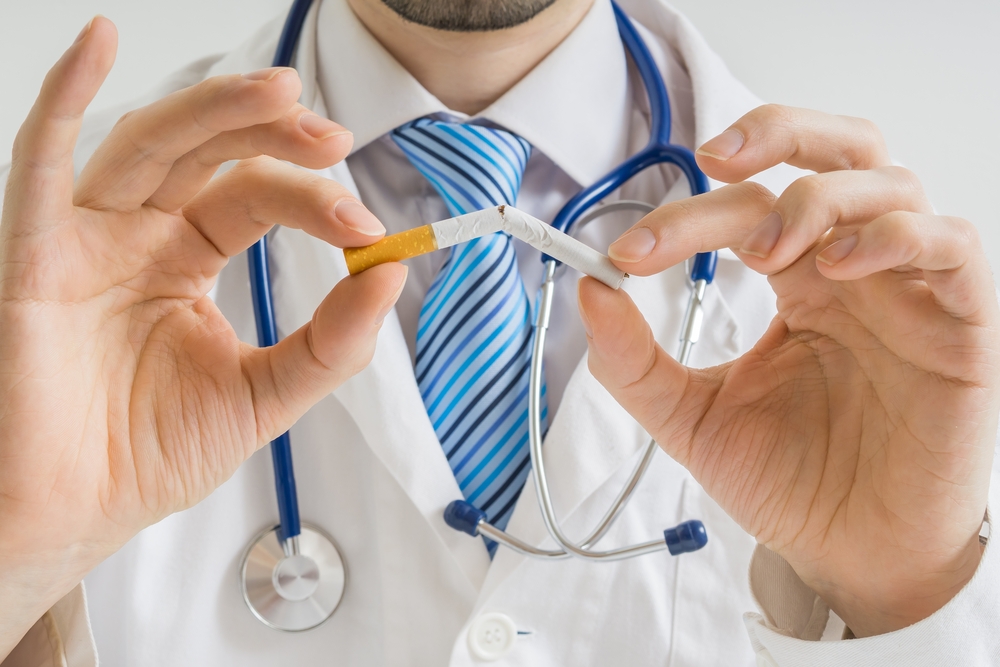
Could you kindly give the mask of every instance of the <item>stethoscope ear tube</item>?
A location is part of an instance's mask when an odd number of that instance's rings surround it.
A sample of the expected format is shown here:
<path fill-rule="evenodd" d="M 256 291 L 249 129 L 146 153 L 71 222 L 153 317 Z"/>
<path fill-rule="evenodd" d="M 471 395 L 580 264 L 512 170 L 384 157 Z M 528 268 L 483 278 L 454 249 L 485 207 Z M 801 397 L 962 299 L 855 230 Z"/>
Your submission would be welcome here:
<path fill-rule="evenodd" d="M 663 537 L 652 541 L 599 552 L 591 548 L 604 536 L 621 513 L 637 487 L 658 447 L 654 440 L 649 442 L 639 463 L 616 499 L 594 530 L 579 543 L 571 542 L 563 533 L 556 515 L 548 487 L 545 463 L 542 453 L 541 396 L 542 369 L 545 341 L 551 311 L 556 261 L 551 259 L 547 265 L 537 304 L 529 383 L 529 452 L 532 466 L 534 487 L 545 526 L 558 548 L 553 550 L 540 549 L 524 542 L 489 523 L 485 513 L 464 500 L 452 501 L 445 510 L 444 519 L 449 526 L 473 536 L 481 535 L 498 542 L 518 553 L 534 558 L 555 559 L 574 557 L 585 560 L 614 561 L 631 558 L 667 549 L 672 556 L 701 549 L 707 543 L 707 533 L 702 521 L 690 520 L 663 531 Z M 682 349 L 682 363 L 686 363 L 690 345 Z M 700 294 L 704 292 L 705 282 L 699 280 Z"/>

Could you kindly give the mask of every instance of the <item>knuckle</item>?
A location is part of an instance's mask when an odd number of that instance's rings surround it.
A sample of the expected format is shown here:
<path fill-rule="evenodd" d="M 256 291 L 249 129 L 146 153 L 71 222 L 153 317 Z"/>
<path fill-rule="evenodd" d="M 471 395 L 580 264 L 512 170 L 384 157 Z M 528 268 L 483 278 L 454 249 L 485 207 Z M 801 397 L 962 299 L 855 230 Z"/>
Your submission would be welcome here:
<path fill-rule="evenodd" d="M 701 201 L 696 198 L 688 198 L 666 204 L 655 211 L 654 223 L 661 228 L 671 228 L 679 225 L 683 227 L 700 224 L 706 215 Z"/>
<path fill-rule="evenodd" d="M 758 107 L 752 111 L 749 115 L 762 124 L 767 125 L 773 125 L 777 124 L 788 125 L 795 123 L 795 114 L 793 108 L 778 104 L 770 103 Z"/>
<path fill-rule="evenodd" d="M 236 146 L 242 143 L 243 147 L 252 153 L 248 157 L 269 156 L 269 148 L 266 133 L 258 131 L 258 128 L 245 128 L 245 129 L 226 132 L 218 136 L 225 137 L 230 141 L 231 145 Z"/>
<path fill-rule="evenodd" d="M 140 113 L 141 110 L 132 110 L 123 115 L 116 124 L 109 136 L 120 135 L 123 141 L 138 155 L 141 160 L 156 164 L 165 165 L 173 162 L 160 153 L 160 146 L 156 145 L 146 128 L 143 128 L 143 117 Z"/>
<path fill-rule="evenodd" d="M 737 125 L 743 132 L 748 139 L 753 136 L 760 142 L 769 145 L 774 142 L 783 147 L 787 142 L 786 138 L 790 129 L 796 125 L 796 114 L 793 108 L 771 103 L 755 108 L 738 121 Z"/>
<path fill-rule="evenodd" d="M 245 219 L 250 222 L 256 225 L 268 226 L 270 223 L 268 220 L 263 207 L 259 199 L 246 192 L 234 195 L 234 202 L 242 212 Z"/>
<path fill-rule="evenodd" d="M 136 113 L 136 110 L 130 110 L 120 116 L 113 126 L 110 134 L 108 135 L 118 132 L 124 132 L 126 128 L 130 126 L 134 121 Z"/>
<path fill-rule="evenodd" d="M 304 184 L 301 188 L 304 196 L 308 197 L 315 202 L 316 209 L 319 211 L 333 211 L 341 201 L 348 200 L 357 200 L 352 194 L 344 189 L 337 186 L 330 187 L 321 182 L 319 182 L 314 185 Z"/>
<path fill-rule="evenodd" d="M 645 331 L 634 337 L 627 345 L 626 353 L 632 362 L 623 365 L 617 378 L 619 389 L 630 396 L 634 400 L 653 399 L 648 394 L 647 386 L 655 384 L 654 371 L 656 367 L 656 345 L 651 332 L 647 326 Z"/>
<path fill-rule="evenodd" d="M 963 218 L 953 217 L 948 217 L 946 222 L 956 241 L 960 243 L 962 247 L 972 250 L 978 250 L 981 246 L 981 237 L 978 228 L 971 222 Z"/>
<path fill-rule="evenodd" d="M 223 190 L 230 191 L 237 190 L 248 194 L 257 193 L 267 193 L 273 186 L 269 159 L 264 156 L 257 157 L 240 160 L 230 169 L 215 179 Z"/>
<path fill-rule="evenodd" d="M 654 234 L 658 236 L 663 235 L 669 236 L 675 243 L 698 243 L 703 234 L 706 227 L 712 223 L 711 207 L 696 198 L 691 198 L 671 203 L 666 206 L 653 225 Z"/>
<path fill-rule="evenodd" d="M 745 181 L 728 187 L 734 188 L 735 192 L 749 203 L 755 204 L 762 202 L 770 207 L 776 199 L 775 195 L 766 187 L 759 183 L 752 181 Z"/>
<path fill-rule="evenodd" d="M 25 144 L 29 141 L 28 136 L 28 132 L 23 124 L 16 134 L 12 143 L 11 150 L 11 163 L 15 164 L 19 163 L 25 150 Z"/>
<path fill-rule="evenodd" d="M 922 250 L 925 244 L 925 240 L 920 232 L 920 223 L 916 214 L 906 211 L 894 211 L 884 215 L 878 219 L 878 224 L 874 224 L 865 230 L 865 235 L 869 237 L 869 241 L 874 247 L 887 248 L 896 247 L 905 250 L 904 254 L 914 256 Z"/>
<path fill-rule="evenodd" d="M 871 120 L 853 117 L 845 117 L 850 125 L 850 133 L 854 140 L 849 142 L 843 152 L 842 157 L 844 169 L 866 169 L 871 167 L 877 160 L 885 158 L 886 148 L 884 137 L 879 127 Z"/>
<path fill-rule="evenodd" d="M 251 176 L 259 174 L 268 169 L 275 160 L 269 156 L 263 155 L 239 160 L 230 172 L 235 176 L 246 174 Z"/>
<path fill-rule="evenodd" d="M 869 142 L 881 145 L 885 144 L 883 133 L 875 122 L 865 118 L 854 118 L 854 122 L 857 124 L 859 133 L 866 138 Z"/>
<path fill-rule="evenodd" d="M 811 175 L 802 177 L 794 181 L 787 189 L 785 194 L 790 200 L 806 203 L 826 202 L 829 198 L 829 186 L 826 178 L 818 174 Z"/>
<path fill-rule="evenodd" d="M 214 167 L 218 167 L 221 163 L 217 155 L 214 139 L 199 146 L 177 160 L 174 164 L 181 164 L 190 163 L 205 168 Z"/>
<path fill-rule="evenodd" d="M 207 78 L 191 86 L 183 91 L 188 93 L 191 102 L 195 104 L 200 103 L 204 103 L 210 101 L 218 95 L 228 90 L 238 87 L 241 81 L 241 76 L 237 74 L 230 75 L 218 75 Z"/>
<path fill-rule="evenodd" d="M 136 114 L 137 110 L 133 109 L 122 114 L 116 122 L 115 127 L 121 126 L 129 122 L 133 119 Z"/>
<path fill-rule="evenodd" d="M 892 165 L 884 168 L 885 172 L 889 174 L 898 185 L 904 189 L 910 191 L 919 192 L 923 192 L 923 186 L 918 176 L 912 171 L 904 167 Z"/>
<path fill-rule="evenodd" d="M 182 116 L 184 121 L 207 134 L 212 135 L 220 131 L 225 124 L 223 118 L 226 110 L 222 104 L 227 92 L 235 88 L 237 84 L 238 75 L 211 77 L 167 97 L 174 99 L 176 113 Z"/>
<path fill-rule="evenodd" d="M 699 229 L 705 218 L 705 206 L 703 197 L 691 197 L 662 205 L 643 218 L 638 224 L 650 228 L 656 234 L 684 232 L 691 229 Z"/>
<path fill-rule="evenodd" d="M 777 198 L 769 189 L 758 183 L 751 181 L 745 181 L 740 183 L 729 186 L 735 194 L 738 203 L 741 209 L 754 210 L 761 218 L 773 209 Z"/>
<path fill-rule="evenodd" d="M 214 127 L 215 123 L 212 118 L 214 91 L 208 90 L 196 90 L 193 95 L 189 104 L 184 104 L 183 109 L 187 114 L 189 122 L 206 134 L 213 134 L 217 131 Z"/>
<path fill-rule="evenodd" d="M 905 211 L 892 211 L 881 217 L 881 224 L 875 228 L 880 234 L 890 238 L 896 238 L 917 237 L 918 225 L 915 214 Z"/>

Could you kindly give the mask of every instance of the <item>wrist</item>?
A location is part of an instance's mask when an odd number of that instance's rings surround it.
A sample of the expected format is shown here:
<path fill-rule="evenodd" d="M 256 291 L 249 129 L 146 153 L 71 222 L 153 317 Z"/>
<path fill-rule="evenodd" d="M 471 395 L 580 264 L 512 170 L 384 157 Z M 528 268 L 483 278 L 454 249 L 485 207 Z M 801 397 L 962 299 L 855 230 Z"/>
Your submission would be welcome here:
<path fill-rule="evenodd" d="M 844 622 L 856 637 L 861 638 L 889 633 L 912 625 L 929 617 L 947 604 L 967 585 L 977 570 L 982 557 L 983 549 L 976 534 L 968 545 L 947 562 L 924 570 L 912 568 L 875 580 L 873 575 L 851 587 L 832 584 L 811 587 Z"/>
<path fill-rule="evenodd" d="M 0 663 L 15 648 L 30 628 L 40 618 L 81 580 L 82 576 L 74 581 L 67 581 L 47 568 L 39 567 L 34 568 L 14 566 L 0 558 L 0 600 L 4 600 L 0 607 Z"/>
<path fill-rule="evenodd" d="M 0 635 L 0 663 L 13 650 L 33 624 L 57 602 L 82 581 L 83 577 L 103 559 L 94 547 L 81 545 L 56 546 L 41 539 L 33 539 L 22 535 L 15 538 L 3 533 L 0 537 Z"/>

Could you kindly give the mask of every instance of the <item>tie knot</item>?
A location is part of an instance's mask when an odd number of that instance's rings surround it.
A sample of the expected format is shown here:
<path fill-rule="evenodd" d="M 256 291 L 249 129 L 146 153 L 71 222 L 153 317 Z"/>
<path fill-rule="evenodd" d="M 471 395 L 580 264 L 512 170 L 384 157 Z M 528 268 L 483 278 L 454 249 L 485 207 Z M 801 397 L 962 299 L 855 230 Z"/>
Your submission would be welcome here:
<path fill-rule="evenodd" d="M 445 201 L 453 216 L 504 204 L 515 205 L 523 173 L 531 151 L 531 145 L 520 137 L 507 131 L 477 125 L 437 121 L 421 117 L 393 130 L 391 136 L 413 165 L 429 180 Z"/>

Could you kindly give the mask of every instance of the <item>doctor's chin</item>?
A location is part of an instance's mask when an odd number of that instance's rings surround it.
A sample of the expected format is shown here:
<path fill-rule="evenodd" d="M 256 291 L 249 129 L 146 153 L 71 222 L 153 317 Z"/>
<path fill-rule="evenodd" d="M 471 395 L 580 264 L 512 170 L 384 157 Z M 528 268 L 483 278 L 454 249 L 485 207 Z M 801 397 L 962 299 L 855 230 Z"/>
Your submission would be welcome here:
<path fill-rule="evenodd" d="M 93 18 L 52 53 L 21 45 L 52 69 L 36 78 L 5 166 L 0 231 L 0 666 L 352 665 L 398 667 L 501 665 L 826 667 L 1000 665 L 1000 554 L 990 540 L 990 508 L 1000 504 L 1000 467 L 994 461 L 1000 400 L 1000 307 L 978 223 L 931 201 L 913 151 L 868 119 L 759 99 L 731 71 L 691 20 L 660 0 L 273 0 L 259 22 L 229 0 L 172 7 L 167 19 L 216 26 L 202 58 L 171 49 L 162 71 L 153 66 L 156 34 L 181 32 L 117 0 L 86 0 Z M 41 26 L 7 6 L 0 14 L 38 35 Z M 142 83 L 116 93 L 126 75 Z"/>

